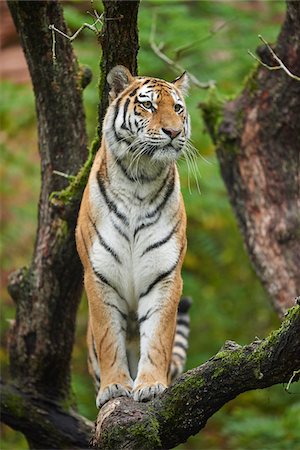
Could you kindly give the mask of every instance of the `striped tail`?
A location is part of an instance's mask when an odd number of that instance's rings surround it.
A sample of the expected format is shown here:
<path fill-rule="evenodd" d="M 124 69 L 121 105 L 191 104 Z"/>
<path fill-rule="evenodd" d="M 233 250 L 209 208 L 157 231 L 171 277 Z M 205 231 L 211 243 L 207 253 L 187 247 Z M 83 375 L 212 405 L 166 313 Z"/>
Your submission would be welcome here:
<path fill-rule="evenodd" d="M 188 344 L 188 340 L 190 329 L 190 321 L 189 310 L 191 306 L 192 302 L 191 298 L 187 297 L 182 297 L 178 305 L 177 320 L 174 342 L 172 353 L 171 362 L 169 372 L 169 378 L 171 382 L 183 372 L 185 365 L 187 356 Z"/>

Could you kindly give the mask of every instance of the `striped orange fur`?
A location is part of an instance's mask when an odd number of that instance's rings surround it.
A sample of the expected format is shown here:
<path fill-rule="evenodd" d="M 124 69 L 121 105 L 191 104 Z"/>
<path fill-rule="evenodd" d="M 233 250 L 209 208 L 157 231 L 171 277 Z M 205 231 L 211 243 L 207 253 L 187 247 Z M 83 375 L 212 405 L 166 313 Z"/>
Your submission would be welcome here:
<path fill-rule="evenodd" d="M 99 389 L 96 401 L 98 408 L 111 398 L 126 395 L 140 401 L 146 401 L 161 393 L 167 386 L 171 378 L 181 373 L 185 360 L 189 327 L 188 320 L 188 301 L 178 307 L 182 290 L 181 268 L 186 249 L 186 217 L 176 164 L 190 134 L 189 118 L 184 101 L 188 83 L 186 73 L 171 83 L 150 77 L 133 77 L 125 67 L 117 66 L 108 74 L 111 102 L 104 121 L 102 143 L 95 159 L 81 205 L 76 232 L 77 247 L 84 269 L 84 281 L 89 304 L 88 346 L 89 350 L 89 368 Z"/>

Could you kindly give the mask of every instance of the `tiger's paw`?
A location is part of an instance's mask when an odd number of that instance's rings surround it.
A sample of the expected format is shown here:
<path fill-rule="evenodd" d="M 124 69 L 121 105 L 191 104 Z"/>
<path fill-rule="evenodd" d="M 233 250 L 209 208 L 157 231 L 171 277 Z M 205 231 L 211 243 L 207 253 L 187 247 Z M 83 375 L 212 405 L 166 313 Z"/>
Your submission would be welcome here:
<path fill-rule="evenodd" d="M 100 389 L 97 395 L 96 400 L 96 405 L 98 409 L 102 407 L 105 403 L 114 398 L 125 396 L 127 397 L 131 397 L 131 388 L 125 386 L 119 383 L 108 384 L 104 389 Z"/>
<path fill-rule="evenodd" d="M 146 383 L 138 385 L 134 388 L 133 393 L 133 397 L 135 401 L 145 402 L 150 400 L 154 398 L 163 392 L 167 387 L 167 386 L 161 383 L 155 382 L 157 383 Z"/>

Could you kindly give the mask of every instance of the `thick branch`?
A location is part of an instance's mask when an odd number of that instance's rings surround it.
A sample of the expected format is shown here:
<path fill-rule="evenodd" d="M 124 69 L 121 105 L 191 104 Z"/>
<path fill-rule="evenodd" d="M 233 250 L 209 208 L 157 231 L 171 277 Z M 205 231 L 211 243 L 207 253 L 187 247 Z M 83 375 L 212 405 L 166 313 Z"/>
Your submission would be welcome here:
<path fill-rule="evenodd" d="M 23 432 L 26 436 L 30 436 L 29 440 L 32 448 L 51 449 L 58 448 L 87 449 L 95 425 L 77 414 L 71 408 L 67 411 L 62 409 L 60 405 L 38 396 L 34 397 L 27 395 L 11 385 L 5 385 L 1 382 L 1 420 L 8 425 L 17 430 Z"/>
<path fill-rule="evenodd" d="M 185 442 L 188 437 L 195 434 L 204 427 L 208 419 L 225 404 L 240 394 L 249 390 L 265 388 L 280 383 L 287 383 L 300 367 L 300 306 L 296 306 L 289 311 L 280 329 L 272 333 L 264 341 L 256 340 L 252 344 L 242 347 L 231 341 L 227 341 L 222 349 L 217 354 L 204 364 L 184 374 L 160 397 L 146 404 L 137 403 L 130 399 L 121 398 L 113 400 L 103 407 L 98 416 L 96 435 L 94 441 L 94 446 L 103 449 L 163 449 L 172 448 L 180 443 Z"/>
<path fill-rule="evenodd" d="M 215 101 L 203 106 L 204 118 L 208 129 L 215 143 L 223 177 L 228 190 L 229 197 L 237 217 L 247 248 L 255 269 L 269 294 L 274 307 L 280 316 L 289 308 L 300 291 L 299 269 L 300 265 L 299 206 L 299 159 L 300 137 L 299 128 L 300 106 L 300 83 L 281 71 L 269 71 L 260 66 L 249 77 L 241 95 L 236 99 L 227 103 L 221 110 Z M 300 74 L 300 2 L 290 1 L 287 4 L 287 15 L 275 48 L 276 55 L 294 73 Z M 259 56 L 268 65 L 273 64 L 273 58 L 265 46 L 259 49 Z"/>

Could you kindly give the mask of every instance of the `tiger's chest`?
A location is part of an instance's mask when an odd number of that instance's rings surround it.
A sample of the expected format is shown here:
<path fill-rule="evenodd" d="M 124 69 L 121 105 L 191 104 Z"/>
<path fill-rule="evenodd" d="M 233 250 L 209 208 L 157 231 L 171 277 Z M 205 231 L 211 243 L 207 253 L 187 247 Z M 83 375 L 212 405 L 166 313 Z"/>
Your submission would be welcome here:
<path fill-rule="evenodd" d="M 158 192 L 157 199 L 148 199 L 146 189 L 140 189 L 138 196 L 136 191 L 119 188 L 115 193 L 107 187 L 104 196 L 96 182 L 91 191 L 94 205 L 97 205 L 97 213 L 95 218 L 90 257 L 95 270 L 103 276 L 129 304 L 130 308 L 135 311 L 140 297 L 148 286 L 171 267 L 178 256 L 180 244 L 176 235 L 177 216 L 176 205 L 178 201 L 178 189 L 175 185 L 166 202 L 166 192 Z"/>

